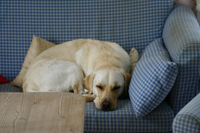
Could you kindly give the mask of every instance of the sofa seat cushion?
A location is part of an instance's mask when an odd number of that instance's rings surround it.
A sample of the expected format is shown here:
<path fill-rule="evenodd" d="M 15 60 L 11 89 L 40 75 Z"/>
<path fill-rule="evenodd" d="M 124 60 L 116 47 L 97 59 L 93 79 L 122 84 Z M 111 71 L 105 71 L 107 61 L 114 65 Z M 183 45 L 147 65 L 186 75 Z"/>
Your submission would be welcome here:
<path fill-rule="evenodd" d="M 143 118 L 136 118 L 130 99 L 126 99 L 124 100 L 118 100 L 118 106 L 116 110 L 112 111 L 101 111 L 97 109 L 96 108 L 93 102 L 88 102 L 86 103 L 85 116 L 85 121 L 84 130 L 86 133 L 89 132 L 95 132 L 99 131 L 104 132 L 116 132 L 114 133 L 121 132 L 170 132 L 172 129 L 172 123 L 174 115 L 173 111 L 167 102 L 163 101 L 157 108 Z M 0 92 L 22 92 L 21 88 L 10 85 L 10 83 L 5 83 L 7 84 L 1 84 L 0 87 Z"/>
<path fill-rule="evenodd" d="M 164 101 L 153 111 L 144 117 L 142 118 L 136 118 L 130 99 L 126 99 L 124 100 L 118 100 L 118 106 L 116 110 L 112 111 L 101 111 L 97 109 L 96 108 L 93 102 L 86 103 L 85 116 L 85 122 L 84 131 L 87 132 L 116 132 L 114 133 L 121 132 L 167 132 L 172 130 L 172 123 L 174 115 L 172 110 L 168 103 Z"/>
<path fill-rule="evenodd" d="M 22 89 L 19 87 L 14 86 L 9 83 L 3 83 L 5 84 L 0 84 L 0 92 L 22 92 Z"/>

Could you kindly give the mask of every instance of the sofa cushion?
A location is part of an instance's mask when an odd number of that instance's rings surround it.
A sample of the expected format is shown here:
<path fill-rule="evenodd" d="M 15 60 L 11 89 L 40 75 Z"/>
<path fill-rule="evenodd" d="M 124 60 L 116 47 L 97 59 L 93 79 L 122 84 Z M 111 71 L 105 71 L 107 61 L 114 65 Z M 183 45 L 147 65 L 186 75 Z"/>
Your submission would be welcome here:
<path fill-rule="evenodd" d="M 86 102 L 85 113 L 84 131 L 85 133 L 89 132 L 93 133 L 94 132 L 112 132 L 116 133 L 121 132 L 119 133 L 126 132 L 164 132 L 171 131 L 172 129 L 172 124 L 173 118 L 174 116 L 173 111 L 170 107 L 167 102 L 163 101 L 156 109 L 143 118 L 140 119 L 136 118 L 130 99 L 127 99 L 123 100 L 118 100 L 118 106 L 116 110 L 112 111 L 101 111 L 97 109 L 96 108 L 94 103 L 92 102 Z M 22 92 L 22 89 L 18 87 L 13 86 L 8 83 L 4 84 L 0 84 L 0 92 Z M 150 123 L 148 122 L 151 121 Z"/>
<path fill-rule="evenodd" d="M 137 117 L 142 117 L 146 115 L 154 109 L 163 101 L 170 91 L 175 81 L 177 74 L 178 70 L 176 64 L 170 61 L 170 59 L 168 53 L 163 46 L 163 43 L 162 38 L 158 38 L 160 39 L 157 39 L 151 43 L 145 49 L 143 54 L 141 58 L 136 65 L 135 69 L 133 72 L 129 88 L 129 95 L 135 112 Z"/>
<path fill-rule="evenodd" d="M 125 0 L 127 1 L 119 0 L 53 0 L 55 1 L 47 0 L 29 0 L 23 1 L 9 0 L 5 0 L 0 3 L 2 13 L 0 14 L 1 22 L 1 32 L 2 36 L 0 36 L 0 59 L 3 63 L 0 66 L 0 73 L 6 77 L 10 81 L 16 77 L 20 70 L 31 41 L 33 35 L 36 35 L 44 39 L 57 44 L 60 44 L 64 42 L 82 38 L 85 39 L 95 39 L 105 41 L 115 42 L 119 44 L 129 53 L 132 47 L 135 47 L 139 53 L 151 42 L 155 39 L 162 36 L 163 26 L 168 16 L 172 9 L 174 0 Z"/>
<path fill-rule="evenodd" d="M 5 84 L 0 84 L 0 92 L 22 92 L 22 88 L 14 86 L 13 86 L 9 83 L 3 83 Z"/>
<path fill-rule="evenodd" d="M 110 132 L 117 133 L 122 133 L 149 132 L 167 132 L 172 130 L 172 124 L 173 118 L 174 116 L 173 111 L 170 107 L 167 102 L 163 102 L 153 111 L 143 118 L 138 119 L 135 114 L 130 99 L 127 99 L 123 100 L 118 100 L 118 105 L 116 110 L 112 111 L 103 111 L 96 109 L 96 108 L 93 102 L 88 102 L 86 103 L 84 128 L 84 132 L 87 133 L 95 133 L 93 132 L 100 133 L 106 133 Z"/>
<path fill-rule="evenodd" d="M 40 38 L 34 35 L 33 36 L 32 42 L 22 65 L 22 67 L 19 74 L 18 73 L 17 77 L 10 83 L 15 86 L 22 87 L 22 80 L 25 75 L 27 71 L 29 66 L 36 57 L 44 51 L 49 48 L 55 45 L 55 44 Z"/>

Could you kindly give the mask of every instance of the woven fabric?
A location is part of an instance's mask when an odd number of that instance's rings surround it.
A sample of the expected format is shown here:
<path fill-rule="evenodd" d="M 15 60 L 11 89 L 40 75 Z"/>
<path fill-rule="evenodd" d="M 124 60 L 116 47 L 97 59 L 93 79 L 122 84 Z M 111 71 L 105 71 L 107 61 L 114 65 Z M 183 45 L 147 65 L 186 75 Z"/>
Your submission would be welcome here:
<path fill-rule="evenodd" d="M 172 59 L 178 66 L 178 75 L 174 86 L 172 90 L 169 95 L 169 102 L 175 113 L 175 114 L 194 97 L 195 97 L 200 90 L 199 81 L 200 83 L 200 29 L 196 18 L 191 9 L 185 6 L 177 6 L 172 12 L 168 18 L 164 27 L 163 35 L 163 39 Z"/>
<path fill-rule="evenodd" d="M 97 109 L 96 108 L 93 102 L 87 103 L 86 102 L 85 117 L 85 123 L 84 130 L 86 133 L 89 132 L 107 132 L 107 133 L 111 132 L 116 133 L 120 132 L 127 133 L 132 132 L 130 133 L 141 132 L 166 132 L 171 131 L 173 118 L 174 117 L 172 109 L 169 106 L 165 101 L 162 103 L 153 111 L 148 115 L 143 118 L 140 119 L 136 118 L 130 99 L 125 99 L 127 100 L 118 100 L 118 106 L 116 110 L 112 111 L 101 111 Z"/>
<path fill-rule="evenodd" d="M 200 133 L 200 94 L 198 94 L 195 98 L 184 107 L 176 116 L 173 122 L 173 132 L 176 133 Z"/>
<path fill-rule="evenodd" d="M 154 41 L 148 45 L 145 49 L 143 54 L 136 66 L 133 72 L 129 88 L 129 94 L 135 113 L 137 117 L 142 117 L 148 114 L 149 113 L 159 105 L 166 97 L 170 91 L 171 90 L 176 78 L 178 70 L 176 64 L 173 62 L 171 62 L 167 51 L 164 49 L 163 44 L 162 38 L 159 38 Z"/>
<path fill-rule="evenodd" d="M 85 115 L 84 132 L 102 132 L 106 133 L 111 132 L 115 133 L 134 132 L 170 132 L 172 129 L 172 123 L 174 115 L 172 110 L 168 103 L 164 101 L 164 102 L 160 104 L 157 108 L 148 115 L 141 119 L 136 118 L 130 99 L 127 99 L 123 100 L 118 100 L 118 106 L 116 110 L 112 111 L 101 111 L 96 108 L 94 103 L 92 102 L 87 102 L 86 104 Z M 22 92 L 22 89 L 18 87 L 13 86 L 8 83 L 4 84 L 0 84 L 0 92 Z"/>
<path fill-rule="evenodd" d="M 125 0 L 127 1 L 119 0 L 53 0 L 55 1 L 49 0 L 4 0 L 0 2 L 1 9 L 0 22 L 1 31 L 0 29 L 0 74 L 4 76 L 11 81 L 14 79 L 19 72 L 25 56 L 31 43 L 32 36 L 35 35 L 51 42 L 58 44 L 76 39 L 85 38 L 95 39 L 105 41 L 115 42 L 119 44 L 128 52 L 134 47 L 140 52 L 144 49 L 145 46 L 155 39 L 162 36 L 163 26 L 173 6 L 173 0 Z"/>
<path fill-rule="evenodd" d="M 5 84 L 0 84 L 0 92 L 22 92 L 23 91 L 22 88 L 17 87 L 13 86 L 9 83 L 3 83 Z"/>

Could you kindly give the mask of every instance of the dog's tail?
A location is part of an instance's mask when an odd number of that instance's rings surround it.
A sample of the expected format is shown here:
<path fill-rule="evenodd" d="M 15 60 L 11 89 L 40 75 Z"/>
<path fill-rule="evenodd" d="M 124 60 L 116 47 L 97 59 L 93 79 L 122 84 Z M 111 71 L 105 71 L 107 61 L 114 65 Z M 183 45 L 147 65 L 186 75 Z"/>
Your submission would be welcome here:
<path fill-rule="evenodd" d="M 86 98 L 86 102 L 90 102 L 95 101 L 93 100 L 97 97 L 95 95 L 85 94 L 82 95 Z"/>

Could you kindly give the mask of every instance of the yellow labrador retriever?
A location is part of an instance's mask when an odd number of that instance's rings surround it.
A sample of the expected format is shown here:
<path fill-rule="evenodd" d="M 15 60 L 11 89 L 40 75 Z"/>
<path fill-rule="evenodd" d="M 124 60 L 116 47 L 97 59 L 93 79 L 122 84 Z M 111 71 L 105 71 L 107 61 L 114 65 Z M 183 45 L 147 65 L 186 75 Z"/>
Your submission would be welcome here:
<path fill-rule="evenodd" d="M 58 45 L 57 45 L 48 49 L 42 53 L 33 61 L 28 70 L 23 80 L 23 88 L 24 92 L 39 91 L 46 91 L 41 88 L 45 88 L 43 84 L 44 81 L 51 85 L 52 90 L 58 86 L 54 85 L 59 83 L 59 79 L 56 83 L 50 84 L 56 80 L 54 78 L 47 78 L 49 77 L 55 77 L 57 80 L 60 76 L 56 76 L 56 70 L 54 74 L 49 74 L 46 76 L 47 80 L 46 81 L 44 77 L 42 81 L 39 80 L 38 73 L 41 76 L 51 72 L 45 72 L 45 69 L 48 69 L 53 63 L 53 66 L 57 63 L 61 63 L 62 65 L 49 69 L 49 71 L 56 69 L 68 69 L 67 63 L 73 62 L 79 67 L 69 71 L 78 71 L 73 78 L 73 82 L 70 86 L 74 89 L 74 85 L 76 89 L 75 93 L 83 93 L 84 86 L 88 91 L 84 96 L 86 97 L 86 101 L 94 101 L 96 107 L 101 110 L 114 110 L 117 106 L 117 98 L 120 97 L 124 98 L 128 96 L 128 86 L 130 79 L 130 73 L 129 75 L 130 67 L 130 58 L 126 51 L 117 44 L 115 43 L 101 41 L 89 39 L 79 39 Z M 62 91 L 62 85 L 60 85 L 60 91 Z M 70 74 L 67 70 L 65 74 Z M 59 74 L 62 75 L 62 71 L 59 72 Z M 75 64 L 71 64 L 72 67 Z M 40 88 L 37 86 L 43 86 Z M 81 77 L 82 73 L 84 75 Z M 63 77 L 61 75 L 61 80 Z M 78 70 L 80 67 L 80 71 Z"/>

